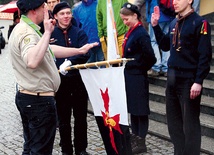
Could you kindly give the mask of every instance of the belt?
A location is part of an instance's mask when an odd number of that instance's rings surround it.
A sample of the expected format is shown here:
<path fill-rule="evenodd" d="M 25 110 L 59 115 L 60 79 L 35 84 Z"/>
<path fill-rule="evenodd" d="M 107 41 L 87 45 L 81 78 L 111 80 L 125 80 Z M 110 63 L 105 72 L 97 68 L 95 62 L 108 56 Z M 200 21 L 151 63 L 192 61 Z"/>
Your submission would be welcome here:
<path fill-rule="evenodd" d="M 31 92 L 27 90 L 19 90 L 20 93 L 32 95 L 39 96 L 55 96 L 55 92 Z"/>

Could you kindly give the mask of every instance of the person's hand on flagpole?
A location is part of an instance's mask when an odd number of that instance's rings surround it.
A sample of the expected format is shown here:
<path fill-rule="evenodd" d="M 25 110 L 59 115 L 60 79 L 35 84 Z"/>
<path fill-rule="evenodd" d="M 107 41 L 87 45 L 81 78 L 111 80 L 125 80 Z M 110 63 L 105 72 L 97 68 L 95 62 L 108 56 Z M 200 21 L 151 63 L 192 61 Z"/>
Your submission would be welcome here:
<path fill-rule="evenodd" d="M 62 75 L 66 75 L 68 72 L 69 71 L 65 70 L 68 66 L 72 66 L 70 65 L 72 64 L 70 60 L 65 59 L 65 61 L 60 65 L 59 70 Z"/>

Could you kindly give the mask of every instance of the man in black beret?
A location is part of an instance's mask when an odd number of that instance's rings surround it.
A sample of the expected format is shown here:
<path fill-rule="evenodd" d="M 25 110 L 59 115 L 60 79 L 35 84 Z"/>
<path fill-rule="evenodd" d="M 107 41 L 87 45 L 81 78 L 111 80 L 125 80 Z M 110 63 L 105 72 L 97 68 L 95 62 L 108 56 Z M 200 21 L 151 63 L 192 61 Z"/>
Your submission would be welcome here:
<path fill-rule="evenodd" d="M 44 5 L 45 0 L 18 0 L 17 5 L 21 12 L 21 14 L 27 13 L 29 10 L 34 10 L 41 6 L 43 3 Z"/>
<path fill-rule="evenodd" d="M 60 70 L 61 84 L 59 89 L 55 97 L 58 117 L 60 138 L 60 144 L 63 155 L 73 155 L 73 153 L 75 151 L 75 155 L 90 155 L 86 152 L 87 144 L 87 112 L 88 96 L 85 87 L 78 70 L 64 71 L 64 64 L 70 64 L 74 65 L 79 64 L 85 64 L 88 60 L 90 55 L 82 54 L 83 55 L 74 56 L 63 58 L 57 58 L 56 65 Z M 71 8 L 68 3 L 64 2 L 60 2 L 54 7 L 53 12 L 54 17 L 57 21 L 56 26 L 51 36 L 51 40 L 55 40 L 53 44 L 62 46 L 78 48 L 88 43 L 88 38 L 85 32 L 81 29 L 77 27 L 72 25 L 71 21 L 73 17 L 72 16 Z M 74 128 L 71 127 L 71 114 L 74 118 Z M 73 131 L 73 139 L 72 136 L 71 131 Z M 73 145 L 75 150 L 73 151 Z"/>
<path fill-rule="evenodd" d="M 9 44 L 8 44 L 11 57 L 11 60 L 17 83 L 17 90 L 15 103 L 20 113 L 22 119 L 24 143 L 22 155 L 52 155 L 53 146 L 55 137 L 57 120 L 55 100 L 54 96 L 58 89 L 60 84 L 60 77 L 55 62 L 55 57 L 66 57 L 74 55 L 84 54 L 97 43 L 93 44 L 88 44 L 78 49 L 76 48 L 67 48 L 54 45 L 49 45 L 50 37 L 55 25 L 55 19 L 49 19 L 48 11 L 45 5 L 45 0 L 18 0 L 17 5 L 21 12 L 22 13 L 20 21 L 14 28 L 9 39 Z M 38 24 L 42 22 L 44 19 L 45 31 L 43 35 L 40 33 Z"/>
<path fill-rule="evenodd" d="M 58 3 L 54 8 L 53 11 L 53 15 L 57 14 L 58 12 L 64 9 L 69 8 L 71 9 L 70 5 L 66 2 L 62 2 Z"/>

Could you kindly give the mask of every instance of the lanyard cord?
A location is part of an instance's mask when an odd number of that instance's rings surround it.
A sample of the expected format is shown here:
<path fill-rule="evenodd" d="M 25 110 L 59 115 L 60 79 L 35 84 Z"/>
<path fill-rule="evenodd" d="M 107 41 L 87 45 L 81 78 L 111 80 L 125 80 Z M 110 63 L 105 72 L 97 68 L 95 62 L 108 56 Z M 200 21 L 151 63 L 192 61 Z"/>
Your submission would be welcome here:
<path fill-rule="evenodd" d="M 178 18 L 175 26 L 175 31 L 173 35 L 173 40 L 172 38 L 173 46 L 177 49 L 175 50 L 179 52 L 181 48 L 181 40 L 180 42 L 181 33 L 186 17 L 193 13 L 194 11 L 192 8 L 187 14 L 183 16 L 179 16 L 179 14 L 177 18 Z M 180 31 L 179 28 L 179 24 L 180 26 Z"/>
<path fill-rule="evenodd" d="M 36 24 L 33 23 L 27 16 L 23 15 L 21 15 L 21 19 L 36 31 L 39 36 L 42 37 L 42 34 L 39 30 Z M 50 47 L 48 47 L 49 51 L 51 54 L 54 60 L 55 62 L 56 60 L 55 55 L 54 54 Z"/>

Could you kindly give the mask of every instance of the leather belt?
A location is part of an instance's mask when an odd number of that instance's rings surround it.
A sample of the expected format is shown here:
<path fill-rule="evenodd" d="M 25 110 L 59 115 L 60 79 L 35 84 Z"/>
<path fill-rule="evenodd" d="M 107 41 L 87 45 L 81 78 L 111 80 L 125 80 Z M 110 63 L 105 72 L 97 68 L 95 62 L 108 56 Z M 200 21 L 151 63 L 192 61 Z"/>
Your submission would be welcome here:
<path fill-rule="evenodd" d="M 27 90 L 19 90 L 20 93 L 32 95 L 39 96 L 55 96 L 55 92 L 31 92 Z"/>

